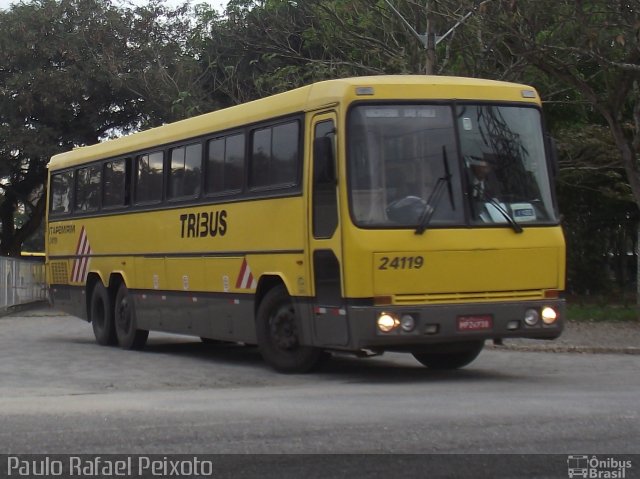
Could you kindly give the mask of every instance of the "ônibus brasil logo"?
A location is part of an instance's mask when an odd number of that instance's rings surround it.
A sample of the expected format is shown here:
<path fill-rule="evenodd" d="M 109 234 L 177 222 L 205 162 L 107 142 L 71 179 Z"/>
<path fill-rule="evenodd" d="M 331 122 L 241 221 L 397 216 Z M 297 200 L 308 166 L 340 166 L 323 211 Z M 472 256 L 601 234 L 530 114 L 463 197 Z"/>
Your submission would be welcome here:
<path fill-rule="evenodd" d="M 568 474 L 569 478 L 579 477 L 586 479 L 627 479 L 627 470 L 632 468 L 632 460 L 625 460 L 609 457 L 603 459 L 596 456 L 580 455 L 569 455 L 567 460 Z"/>

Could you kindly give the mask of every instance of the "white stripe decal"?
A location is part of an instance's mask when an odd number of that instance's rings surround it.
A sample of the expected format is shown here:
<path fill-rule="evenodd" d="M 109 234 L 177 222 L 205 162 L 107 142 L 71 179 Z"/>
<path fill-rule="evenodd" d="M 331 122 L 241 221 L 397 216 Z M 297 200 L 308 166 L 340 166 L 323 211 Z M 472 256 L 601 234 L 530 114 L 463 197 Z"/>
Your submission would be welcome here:
<path fill-rule="evenodd" d="M 83 225 L 80 235 L 75 254 L 76 257 L 73 262 L 72 282 L 84 282 L 88 274 L 89 266 L 91 260 L 90 256 L 92 252 L 86 231 Z"/>
<path fill-rule="evenodd" d="M 250 268 L 245 258 L 242 263 L 238 277 L 236 283 L 236 289 L 254 289 L 257 287 L 257 283 L 253 276 Z"/>

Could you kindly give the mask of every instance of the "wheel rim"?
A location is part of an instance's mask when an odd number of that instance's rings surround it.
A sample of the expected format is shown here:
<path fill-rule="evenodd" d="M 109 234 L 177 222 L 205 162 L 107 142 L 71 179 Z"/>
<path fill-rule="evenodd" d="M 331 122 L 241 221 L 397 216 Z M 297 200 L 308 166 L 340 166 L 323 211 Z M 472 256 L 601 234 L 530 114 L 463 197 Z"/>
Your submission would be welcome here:
<path fill-rule="evenodd" d="M 128 297 L 124 297 L 118 305 L 117 314 L 117 325 L 120 330 L 126 333 L 130 331 L 132 321 L 131 320 L 131 310 Z"/>
<path fill-rule="evenodd" d="M 272 343 L 279 349 L 284 350 L 294 350 L 299 346 L 294 308 L 290 305 L 281 305 L 269 319 L 269 331 Z"/>

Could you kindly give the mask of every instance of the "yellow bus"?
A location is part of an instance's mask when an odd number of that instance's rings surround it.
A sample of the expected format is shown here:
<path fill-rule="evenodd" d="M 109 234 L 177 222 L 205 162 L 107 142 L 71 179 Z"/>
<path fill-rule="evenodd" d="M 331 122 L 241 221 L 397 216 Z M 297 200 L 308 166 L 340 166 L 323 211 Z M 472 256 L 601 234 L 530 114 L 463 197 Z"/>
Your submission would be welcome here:
<path fill-rule="evenodd" d="M 429 368 L 461 368 L 476 359 L 486 341 L 517 337 L 551 339 L 560 335 L 564 320 L 565 245 L 553 189 L 554 155 L 542 121 L 540 96 L 530 86 L 478 79 L 420 76 L 379 76 L 328 80 L 265 98 L 53 156 L 49 165 L 47 248 L 47 275 L 55 306 L 91 322 L 98 344 L 142 349 L 151 330 L 191 335 L 208 340 L 256 344 L 267 364 L 284 373 L 311 370 L 328 351 L 373 355 L 389 351 L 408 352 Z"/>

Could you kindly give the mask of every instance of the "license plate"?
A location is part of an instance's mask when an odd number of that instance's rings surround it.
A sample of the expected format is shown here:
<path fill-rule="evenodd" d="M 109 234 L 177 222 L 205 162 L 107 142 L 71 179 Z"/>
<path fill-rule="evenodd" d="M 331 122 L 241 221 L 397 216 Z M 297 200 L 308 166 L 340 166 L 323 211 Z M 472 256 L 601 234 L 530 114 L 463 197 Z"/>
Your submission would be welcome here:
<path fill-rule="evenodd" d="M 466 316 L 459 316 L 457 319 L 457 327 L 458 331 L 482 331 L 491 330 L 493 326 L 493 320 L 491 315 L 470 315 Z"/>

